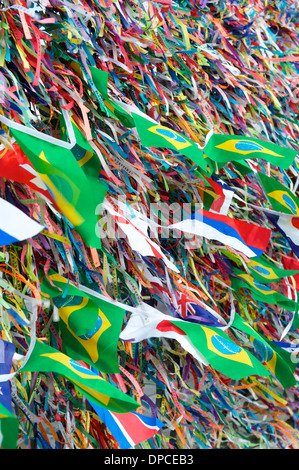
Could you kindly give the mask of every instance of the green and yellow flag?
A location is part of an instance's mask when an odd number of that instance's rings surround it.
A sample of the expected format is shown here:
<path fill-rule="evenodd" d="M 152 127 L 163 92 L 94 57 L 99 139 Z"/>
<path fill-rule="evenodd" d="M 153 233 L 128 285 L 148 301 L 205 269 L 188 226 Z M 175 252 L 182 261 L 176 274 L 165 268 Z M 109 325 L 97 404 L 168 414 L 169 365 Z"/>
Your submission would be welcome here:
<path fill-rule="evenodd" d="M 159 124 L 149 118 L 145 118 L 143 115 L 132 112 L 132 114 L 139 137 L 143 146 L 148 147 L 154 147 L 169 148 L 177 151 L 191 160 L 205 171 L 207 170 L 207 164 L 208 160 L 204 158 L 203 151 L 199 149 L 196 143 L 192 142 L 191 140 L 177 132 L 169 128 Z"/>
<path fill-rule="evenodd" d="M 235 313 L 234 321 L 231 326 L 247 334 L 253 346 L 258 353 L 267 369 L 269 369 L 279 381 L 284 388 L 288 388 L 297 384 L 294 376 L 294 372 L 296 369 L 296 365 L 291 360 L 291 354 L 287 352 L 267 339 L 252 327 L 239 315 Z"/>
<path fill-rule="evenodd" d="M 93 166 L 96 161 L 89 153 L 81 158 L 75 157 L 72 150 L 29 134 L 10 128 L 11 132 L 14 137 L 47 187 L 53 198 L 58 208 L 71 224 L 79 233 L 86 244 L 90 247 L 97 248 L 101 248 L 101 240 L 97 235 L 97 226 L 98 218 L 96 210 L 98 204 L 102 203 L 107 191 L 107 185 L 98 180 L 99 167 Z M 80 136 L 80 131 L 74 127 L 77 138 Z M 85 190 L 92 187 L 92 190 Z M 81 139 L 84 143 L 83 135 Z M 76 145 L 73 150 L 76 151 Z"/>
<path fill-rule="evenodd" d="M 180 343 L 182 347 L 197 359 L 203 362 L 202 358 L 219 372 L 235 380 L 237 380 L 254 375 L 265 377 L 271 373 L 249 352 L 232 341 L 226 333 L 219 328 L 206 326 L 188 321 L 174 318 L 152 309 L 146 313 L 142 311 L 134 312 L 131 316 L 120 336 L 123 341 L 137 342 L 147 338 L 158 337 L 163 337 L 175 339 Z"/>
<path fill-rule="evenodd" d="M 298 152 L 295 150 L 277 145 L 271 142 L 258 139 L 235 135 L 212 134 L 203 150 L 207 157 L 213 161 L 222 163 L 237 160 L 243 160 L 257 158 L 263 159 L 276 166 L 287 169 L 293 162 Z"/>
<path fill-rule="evenodd" d="M 94 373 L 94 372 L 68 356 L 48 345 L 43 343 L 37 339 L 30 357 L 22 369 L 23 371 L 38 372 L 45 372 L 56 373 L 71 381 L 87 399 L 109 410 L 122 413 L 134 411 L 140 406 L 135 400 L 121 391 L 113 385 Z"/>
<path fill-rule="evenodd" d="M 95 67 L 90 67 L 93 82 L 99 92 L 110 115 L 116 118 L 126 127 L 131 128 L 136 127 L 138 133 L 142 144 L 146 147 L 156 147 L 169 148 L 177 151 L 186 156 L 205 171 L 207 170 L 208 159 L 205 159 L 203 153 L 194 142 L 177 132 L 165 126 L 159 124 L 153 120 L 147 117 L 145 113 L 139 112 L 134 113 L 131 109 L 129 114 L 120 104 L 110 98 L 108 94 L 108 79 L 109 75 L 107 72 L 100 70 Z"/>
<path fill-rule="evenodd" d="M 247 265 L 251 274 L 253 278 L 261 283 L 272 283 L 276 282 L 285 277 L 291 276 L 295 274 L 299 273 L 299 270 L 288 270 L 281 268 L 277 267 L 274 263 L 270 262 L 265 256 L 261 255 L 260 257 L 250 259 Z"/>
<path fill-rule="evenodd" d="M 238 380 L 250 375 L 267 376 L 268 372 L 262 364 L 249 352 L 242 348 L 231 340 L 228 335 L 219 328 L 209 327 L 189 322 L 184 322 L 183 328 L 179 325 L 182 330 L 187 334 L 189 339 L 193 344 L 203 355 L 207 360 L 216 370 L 233 379 Z"/>
<path fill-rule="evenodd" d="M 82 292 L 74 284 L 58 274 L 50 270 L 49 277 L 54 286 L 50 282 L 45 276 L 41 283 L 41 292 L 52 298 L 55 306 L 58 308 L 59 316 L 59 327 L 61 332 L 62 344 L 62 351 L 73 359 L 82 360 L 102 372 L 111 374 L 119 372 L 119 366 L 117 352 L 117 346 L 123 322 L 125 310 L 98 298 Z"/>
<path fill-rule="evenodd" d="M 19 423 L 16 417 L 0 402 L 0 449 L 17 449 L 17 442 L 19 431 Z"/>
<path fill-rule="evenodd" d="M 82 169 L 88 181 L 89 188 L 90 192 L 94 199 L 94 207 L 102 203 L 107 193 L 108 185 L 103 179 L 99 179 L 99 177 L 102 167 L 99 159 L 91 146 L 74 121 L 72 120 L 71 122 L 75 137 L 76 143 L 72 148 L 71 151 L 81 169 Z M 61 114 L 60 121 L 62 138 L 66 139 L 68 135 L 63 117 Z"/>
<path fill-rule="evenodd" d="M 274 290 L 270 287 L 266 285 L 261 283 L 252 276 L 248 274 L 236 269 L 234 273 L 238 277 L 231 277 L 231 285 L 234 290 L 240 290 L 241 288 L 245 288 L 249 289 L 253 299 L 260 302 L 276 305 L 278 305 L 287 310 L 292 311 L 296 311 L 297 306 L 296 302 L 288 298 L 282 294 Z"/>
<path fill-rule="evenodd" d="M 267 197 L 272 207 L 275 211 L 281 212 L 298 216 L 299 214 L 299 198 L 294 195 L 291 191 L 282 184 L 276 180 L 272 176 L 271 178 L 261 173 L 257 173 Z"/>

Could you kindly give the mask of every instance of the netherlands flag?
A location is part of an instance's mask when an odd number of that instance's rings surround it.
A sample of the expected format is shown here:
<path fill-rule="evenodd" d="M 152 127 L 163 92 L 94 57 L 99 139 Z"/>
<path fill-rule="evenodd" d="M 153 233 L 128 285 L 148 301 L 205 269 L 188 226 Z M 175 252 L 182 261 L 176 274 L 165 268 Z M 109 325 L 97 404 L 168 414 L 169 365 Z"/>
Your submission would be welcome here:
<path fill-rule="evenodd" d="M 202 208 L 183 220 L 170 226 L 184 232 L 192 233 L 196 235 L 204 237 L 210 240 L 216 240 L 242 253 L 250 258 L 260 256 L 265 250 L 269 242 L 271 234 L 271 230 L 265 227 L 261 227 L 253 223 L 246 222 L 242 220 L 234 219 L 228 216 L 210 212 Z"/>
<path fill-rule="evenodd" d="M 12 204 L 4 199 L 0 198 L 0 246 L 9 245 L 9 244 L 31 238 L 36 235 L 44 229 L 44 227 L 35 221 L 30 218 L 24 213 Z"/>
<path fill-rule="evenodd" d="M 160 420 L 154 417 L 147 417 L 136 412 L 122 413 L 118 413 L 112 412 L 97 405 L 92 402 L 89 402 L 96 413 L 109 430 L 119 445 L 121 449 L 128 449 L 133 447 L 154 436 L 164 425 Z"/>

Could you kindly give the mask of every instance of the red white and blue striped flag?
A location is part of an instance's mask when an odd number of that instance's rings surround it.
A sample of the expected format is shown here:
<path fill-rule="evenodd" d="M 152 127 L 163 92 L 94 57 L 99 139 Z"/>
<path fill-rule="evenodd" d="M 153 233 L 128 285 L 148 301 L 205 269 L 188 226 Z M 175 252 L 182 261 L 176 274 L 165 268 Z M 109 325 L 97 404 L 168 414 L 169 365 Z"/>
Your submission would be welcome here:
<path fill-rule="evenodd" d="M 98 416 L 107 427 L 119 445 L 121 449 L 128 449 L 133 447 L 154 436 L 164 425 L 158 418 L 145 416 L 136 412 L 120 413 L 112 412 L 97 405 L 89 401 L 89 402 Z"/>
<path fill-rule="evenodd" d="M 293 252 L 299 257 L 299 216 L 294 216 L 290 214 L 281 213 L 275 212 L 277 213 L 267 213 L 267 217 L 284 237 L 290 246 Z"/>
<path fill-rule="evenodd" d="M 36 235 L 44 229 L 44 227 L 34 220 L 30 218 L 24 213 L 19 209 L 4 199 L 0 198 L 0 246 L 8 245 L 14 243 L 18 241 L 22 241 L 32 237 Z"/>
<path fill-rule="evenodd" d="M 247 222 L 243 220 L 239 220 L 223 215 L 200 209 L 181 221 L 171 225 L 169 228 L 174 228 L 184 232 L 192 233 L 196 235 L 204 237 L 210 240 L 216 240 L 236 250 L 241 252 L 249 258 L 259 256 L 264 252 L 269 242 L 271 230 L 265 227 L 261 227 L 256 224 Z"/>

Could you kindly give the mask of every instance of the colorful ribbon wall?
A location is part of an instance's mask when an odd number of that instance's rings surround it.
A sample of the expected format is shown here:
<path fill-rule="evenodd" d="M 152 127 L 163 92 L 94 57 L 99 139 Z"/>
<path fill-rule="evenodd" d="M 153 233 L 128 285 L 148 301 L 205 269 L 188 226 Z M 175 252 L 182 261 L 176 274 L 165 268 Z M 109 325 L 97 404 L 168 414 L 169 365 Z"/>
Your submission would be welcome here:
<path fill-rule="evenodd" d="M 0 7 L 0 199 L 0 305 L 0 447 L 24 449 L 220 449 L 298 449 L 298 376 L 299 204 L 298 115 L 299 51 L 298 6 L 296 1 L 118 0 L 3 0 Z"/>

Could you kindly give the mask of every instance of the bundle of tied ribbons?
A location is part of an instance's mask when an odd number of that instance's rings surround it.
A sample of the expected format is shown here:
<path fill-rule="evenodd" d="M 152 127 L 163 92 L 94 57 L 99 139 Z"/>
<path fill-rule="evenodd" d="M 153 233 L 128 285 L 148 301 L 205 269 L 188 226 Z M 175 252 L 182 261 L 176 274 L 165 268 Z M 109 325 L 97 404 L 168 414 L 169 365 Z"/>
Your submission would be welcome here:
<path fill-rule="evenodd" d="M 298 86 L 298 18 L 296 0 L 280 1 L 134 0 L 5 0 L 1 2 L 0 109 L 0 292 L 0 447 L 4 449 L 128 449 L 298 448 L 297 380 L 298 348 L 299 233 Z"/>

